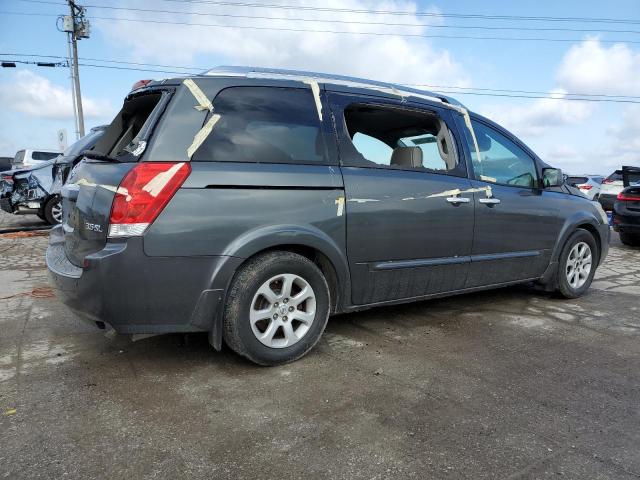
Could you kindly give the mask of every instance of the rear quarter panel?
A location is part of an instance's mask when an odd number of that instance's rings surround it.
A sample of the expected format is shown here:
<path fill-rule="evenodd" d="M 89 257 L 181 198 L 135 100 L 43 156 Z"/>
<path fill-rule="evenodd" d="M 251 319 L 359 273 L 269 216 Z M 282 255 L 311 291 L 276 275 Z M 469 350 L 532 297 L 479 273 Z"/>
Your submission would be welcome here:
<path fill-rule="evenodd" d="M 318 249 L 331 259 L 337 271 L 346 268 L 345 249 L 345 215 L 342 177 L 338 167 L 329 166 L 262 164 L 219 162 L 192 162 L 192 174 L 149 229 L 144 238 L 144 252 L 150 256 L 234 256 L 246 258 L 261 250 L 277 245 L 294 244 L 310 246 Z"/>

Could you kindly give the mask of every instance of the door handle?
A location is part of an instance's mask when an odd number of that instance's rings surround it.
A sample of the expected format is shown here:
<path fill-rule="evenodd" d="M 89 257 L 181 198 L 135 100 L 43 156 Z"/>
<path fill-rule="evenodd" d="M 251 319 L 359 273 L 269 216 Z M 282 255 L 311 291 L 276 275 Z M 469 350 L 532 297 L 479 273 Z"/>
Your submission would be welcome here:
<path fill-rule="evenodd" d="M 470 199 L 465 197 L 461 197 L 453 196 L 452 197 L 448 197 L 447 196 L 446 201 L 454 205 L 464 203 L 469 203 Z"/>
<path fill-rule="evenodd" d="M 479 201 L 479 203 L 490 205 L 490 206 L 493 205 L 501 203 L 500 199 L 491 197 L 493 198 L 481 198 L 477 201 Z"/>

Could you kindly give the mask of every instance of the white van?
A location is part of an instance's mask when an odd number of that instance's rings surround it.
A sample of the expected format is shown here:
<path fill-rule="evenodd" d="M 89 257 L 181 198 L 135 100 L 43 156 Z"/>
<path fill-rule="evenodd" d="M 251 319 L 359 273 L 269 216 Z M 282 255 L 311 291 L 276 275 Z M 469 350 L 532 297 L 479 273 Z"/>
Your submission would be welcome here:
<path fill-rule="evenodd" d="M 59 156 L 62 152 L 42 149 L 34 150 L 36 149 L 25 149 L 23 150 L 19 150 L 14 157 L 13 162 L 13 167 L 34 166 Z"/>

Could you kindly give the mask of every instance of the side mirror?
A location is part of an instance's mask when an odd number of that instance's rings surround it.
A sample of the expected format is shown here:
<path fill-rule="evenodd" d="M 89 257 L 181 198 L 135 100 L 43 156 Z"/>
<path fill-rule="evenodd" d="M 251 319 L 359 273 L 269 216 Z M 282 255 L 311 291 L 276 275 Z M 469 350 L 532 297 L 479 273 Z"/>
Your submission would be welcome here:
<path fill-rule="evenodd" d="M 542 172 L 542 178 L 543 188 L 554 187 L 562 186 L 564 182 L 564 178 L 563 174 L 561 170 L 556 168 L 544 168 Z"/>

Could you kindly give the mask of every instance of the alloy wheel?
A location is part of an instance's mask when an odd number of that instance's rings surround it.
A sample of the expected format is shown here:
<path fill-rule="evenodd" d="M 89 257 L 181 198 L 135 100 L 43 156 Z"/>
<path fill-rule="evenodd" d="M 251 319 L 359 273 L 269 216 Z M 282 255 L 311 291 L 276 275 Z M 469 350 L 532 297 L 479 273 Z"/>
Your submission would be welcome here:
<path fill-rule="evenodd" d="M 301 340 L 308 332 L 316 316 L 316 297 L 312 287 L 306 280 L 295 274 L 285 273 L 273 277 L 262 284 L 253 297 L 250 310 L 250 322 L 252 331 L 257 339 L 263 344 L 271 348 L 283 348 L 291 346 Z"/>
<path fill-rule="evenodd" d="M 62 221 L 62 208 L 61 203 L 58 199 L 54 204 L 51 209 L 51 214 L 53 218 L 57 223 L 61 223 Z"/>
<path fill-rule="evenodd" d="M 592 254 L 590 246 L 585 242 L 579 242 L 573 246 L 567 258 L 565 271 L 568 284 L 574 289 L 578 289 L 584 285 L 590 275 L 592 267 Z"/>

